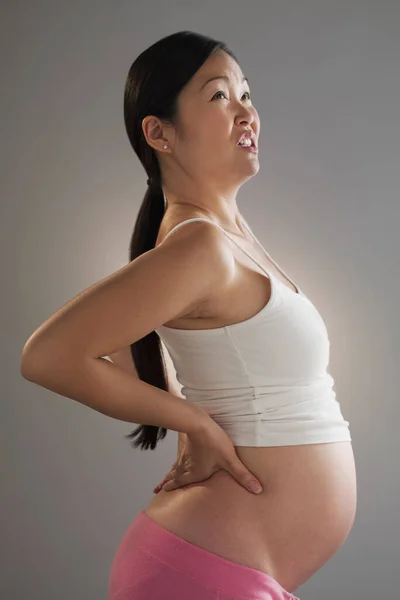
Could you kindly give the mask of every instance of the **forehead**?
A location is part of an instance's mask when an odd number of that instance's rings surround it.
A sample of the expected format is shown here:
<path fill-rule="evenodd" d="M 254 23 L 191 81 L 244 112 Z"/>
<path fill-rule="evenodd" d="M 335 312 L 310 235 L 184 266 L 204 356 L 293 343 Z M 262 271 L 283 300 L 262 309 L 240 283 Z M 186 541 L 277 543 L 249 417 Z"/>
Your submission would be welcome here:
<path fill-rule="evenodd" d="M 240 84 L 243 82 L 244 76 L 240 67 L 234 59 L 224 51 L 218 50 L 212 54 L 198 70 L 193 77 L 191 83 L 191 89 L 197 91 L 201 91 L 205 83 L 212 78 L 223 75 L 229 77 L 229 78 L 233 84 Z"/>

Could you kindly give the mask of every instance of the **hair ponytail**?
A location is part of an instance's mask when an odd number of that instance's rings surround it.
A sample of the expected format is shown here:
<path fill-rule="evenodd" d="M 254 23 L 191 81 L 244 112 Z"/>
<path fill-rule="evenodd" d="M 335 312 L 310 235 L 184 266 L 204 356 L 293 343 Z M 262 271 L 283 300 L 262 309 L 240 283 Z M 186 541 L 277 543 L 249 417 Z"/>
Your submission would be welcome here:
<path fill-rule="evenodd" d="M 161 187 L 153 183 L 148 187 L 141 205 L 129 245 L 129 257 L 131 261 L 154 247 L 165 210 L 165 198 Z M 167 391 L 168 389 L 164 358 L 161 345 L 161 340 L 155 330 L 131 345 L 131 354 L 140 379 L 163 390 Z M 156 448 L 158 440 L 164 439 L 167 433 L 167 429 L 151 425 L 140 425 L 131 434 L 124 436 L 131 440 L 138 436 L 136 440 L 132 442 L 132 446 L 136 448 L 140 446 L 144 450 Z"/>

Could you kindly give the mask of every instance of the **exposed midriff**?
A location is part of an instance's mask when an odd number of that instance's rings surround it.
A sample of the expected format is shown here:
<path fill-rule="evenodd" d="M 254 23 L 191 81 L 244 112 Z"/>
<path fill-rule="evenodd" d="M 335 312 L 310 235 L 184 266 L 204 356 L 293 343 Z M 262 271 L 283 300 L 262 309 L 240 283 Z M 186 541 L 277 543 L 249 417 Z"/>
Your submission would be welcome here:
<path fill-rule="evenodd" d="M 342 442 L 263 447 L 235 446 L 236 453 L 243 464 L 262 482 L 263 490 L 259 496 L 249 492 L 226 470 L 219 470 L 207 480 L 170 491 L 162 490 L 155 495 L 144 510 L 149 517 L 171 532 L 194 544 L 234 562 L 265 572 L 276 579 L 287 591 L 292 592 L 321 568 L 346 540 L 355 519 L 357 499 L 356 469 L 351 441 Z M 217 327 L 247 319 L 260 310 L 267 302 L 271 291 L 267 280 L 254 272 L 254 263 L 233 247 L 236 272 L 229 289 L 217 289 L 213 297 L 192 314 L 170 322 L 167 326 L 190 329 Z M 254 244 L 242 238 L 240 243 L 265 264 L 267 259 Z M 272 263 L 268 263 L 269 270 L 290 288 L 290 282 Z M 202 216 L 181 214 L 175 222 L 191 216 Z M 160 230 L 159 242 L 167 232 Z"/>
<path fill-rule="evenodd" d="M 218 471 L 208 480 L 171 491 L 159 491 L 144 509 L 149 517 L 173 533 L 194 544 L 234 562 L 262 571 L 272 576 L 288 591 L 292 592 L 321 568 L 346 540 L 355 518 L 357 497 L 355 464 L 351 442 L 274 447 L 235 447 L 238 457 L 263 485 L 263 492 L 258 495 L 248 492 L 228 471 Z"/>

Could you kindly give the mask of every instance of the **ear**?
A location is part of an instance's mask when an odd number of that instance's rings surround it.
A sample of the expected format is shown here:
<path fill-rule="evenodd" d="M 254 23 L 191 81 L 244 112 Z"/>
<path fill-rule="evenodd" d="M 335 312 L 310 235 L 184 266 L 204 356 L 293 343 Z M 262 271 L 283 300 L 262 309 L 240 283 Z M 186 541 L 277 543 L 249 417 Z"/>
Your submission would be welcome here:
<path fill-rule="evenodd" d="M 142 122 L 142 131 L 147 143 L 155 150 L 161 152 L 165 152 L 169 150 L 163 147 L 166 143 L 169 148 L 169 135 L 168 128 L 160 119 L 156 117 L 151 115 L 147 115 Z"/>

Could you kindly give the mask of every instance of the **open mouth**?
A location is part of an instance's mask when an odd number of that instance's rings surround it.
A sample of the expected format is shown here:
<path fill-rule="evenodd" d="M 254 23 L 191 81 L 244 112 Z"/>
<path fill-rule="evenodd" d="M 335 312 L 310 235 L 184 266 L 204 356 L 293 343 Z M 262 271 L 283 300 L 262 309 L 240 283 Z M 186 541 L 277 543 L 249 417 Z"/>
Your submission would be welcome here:
<path fill-rule="evenodd" d="M 249 134 L 251 135 L 242 135 L 240 139 L 238 141 L 237 146 L 247 148 L 252 148 L 257 149 L 255 135 L 253 134 Z M 241 143 L 239 141 L 246 142 L 245 144 Z"/>
<path fill-rule="evenodd" d="M 247 145 L 241 144 L 237 144 L 237 147 L 243 149 L 253 152 L 258 152 L 258 148 L 253 143 L 249 144 L 245 144 Z"/>

